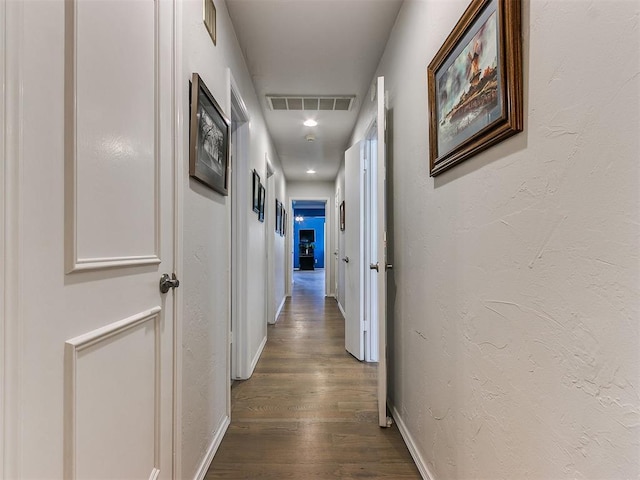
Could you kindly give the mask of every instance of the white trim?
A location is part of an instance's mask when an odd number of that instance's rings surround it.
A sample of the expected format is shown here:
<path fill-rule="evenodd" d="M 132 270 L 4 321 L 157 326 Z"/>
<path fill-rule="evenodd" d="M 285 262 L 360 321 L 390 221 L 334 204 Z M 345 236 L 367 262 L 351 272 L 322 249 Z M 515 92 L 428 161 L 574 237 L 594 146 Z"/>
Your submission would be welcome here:
<path fill-rule="evenodd" d="M 430 470 L 427 464 L 420 453 L 418 448 L 413 438 L 396 408 L 388 399 L 387 403 L 391 412 L 392 416 L 396 423 L 403 439 L 421 475 L 424 480 L 435 480 L 436 478 Z"/>
<path fill-rule="evenodd" d="M 21 270 L 23 251 L 21 244 L 22 222 L 22 206 L 20 200 L 20 191 L 22 187 L 21 170 L 24 138 L 22 101 L 23 91 L 22 85 L 23 67 L 22 63 L 24 40 L 24 2 L 2 2 L 3 62 L 3 132 L 4 142 L 2 170 L 3 208 L 3 287 L 4 301 L 1 324 L 3 337 L 2 404 L 2 435 L 1 472 L 2 478 L 22 478 L 22 434 L 21 430 L 22 410 L 22 365 L 21 361 L 23 329 L 21 297 L 20 293 L 22 285 Z"/>
<path fill-rule="evenodd" d="M 247 379 L 251 377 L 252 376 L 256 366 L 265 347 L 267 340 L 267 336 L 265 335 L 258 348 L 256 354 L 252 360 L 248 374 L 246 377 Z"/>
<path fill-rule="evenodd" d="M 344 309 L 339 300 L 337 298 L 337 301 L 338 307 L 344 319 L 346 319 L 346 314 Z"/>
<path fill-rule="evenodd" d="M 7 257 L 7 252 L 5 246 L 5 236 L 9 230 L 5 210 L 7 204 L 6 197 L 6 160 L 7 156 L 5 151 L 6 121 L 7 114 L 6 109 L 6 73 L 7 69 L 6 60 L 6 2 L 1 2 L 0 7 L 0 31 L 4 32 L 0 36 L 0 156 L 0 257 L 2 261 L 0 265 L 0 344 L 2 352 L 6 352 L 7 342 L 5 330 L 6 312 L 5 286 L 7 282 L 7 272 L 5 268 Z M 4 459 L 5 453 L 5 409 L 7 386 L 5 370 L 5 353 L 0 355 L 0 388 L 2 393 L 0 397 L 0 478 L 8 478 L 5 474 L 5 463 Z"/>
<path fill-rule="evenodd" d="M 282 300 L 276 312 L 275 317 L 273 320 L 273 324 L 275 324 L 286 302 L 287 298 L 287 296 L 285 295 Z"/>
<path fill-rule="evenodd" d="M 160 318 L 161 308 L 159 306 L 71 339 L 65 342 L 65 364 L 64 369 L 65 377 L 64 414 L 64 478 L 71 479 L 76 478 L 76 389 L 78 353 L 90 347 L 135 329 L 148 322 L 153 322 L 155 331 L 154 340 L 154 358 L 155 366 L 154 381 L 155 385 L 154 420 L 155 425 L 154 444 L 154 468 L 149 478 L 157 477 L 160 466 L 160 398 L 161 394 L 160 389 L 161 380 L 160 369 L 161 330 L 160 325 Z"/>
<path fill-rule="evenodd" d="M 219 447 L 230 424 L 230 418 L 227 414 L 222 420 L 221 424 L 215 431 L 210 445 L 205 456 L 196 471 L 195 480 L 203 480 Z"/>
<path fill-rule="evenodd" d="M 229 116 L 233 125 L 234 120 L 238 120 L 238 127 L 234 132 L 232 127 L 233 151 L 235 155 L 230 165 L 231 185 L 231 238 L 230 244 L 231 274 L 229 331 L 232 332 L 227 342 L 234 347 L 230 352 L 227 370 L 230 380 L 248 378 L 243 374 L 248 370 L 249 362 L 248 344 L 247 308 L 246 304 L 248 269 L 246 252 L 248 248 L 248 241 L 249 177 L 249 115 L 237 84 L 230 69 L 227 67 L 227 77 L 229 96 Z M 228 391 L 229 413 L 230 411 L 230 381 Z"/>
<path fill-rule="evenodd" d="M 276 181 L 275 172 L 267 153 L 265 153 L 265 168 L 266 172 L 265 187 L 266 188 L 265 195 L 264 229 L 265 243 L 265 292 L 264 307 L 266 323 L 271 324 L 275 323 L 277 317 L 275 301 L 275 237 L 277 234 L 275 231 L 275 219 L 273 213 L 272 206 L 275 205 L 275 200 L 277 196 L 275 191 L 276 185 Z"/>
<path fill-rule="evenodd" d="M 172 51 L 172 73 L 173 77 L 171 93 L 172 125 L 174 190 L 173 194 L 174 214 L 173 223 L 174 231 L 173 244 L 174 248 L 173 259 L 174 263 L 173 270 L 179 278 L 183 278 L 184 265 L 183 238 L 183 216 L 184 182 L 183 171 L 185 146 L 183 141 L 187 136 L 182 134 L 185 124 L 182 97 L 184 91 L 184 81 L 182 73 L 182 2 L 173 0 Z M 182 467 L 182 330 L 183 295 L 180 289 L 173 289 L 173 389 L 172 449 L 173 455 L 172 470 L 172 478 L 176 479 L 181 477 Z"/>
<path fill-rule="evenodd" d="M 72 0 L 65 3 L 66 40 L 65 53 L 69 57 L 65 62 L 65 106 L 65 134 L 64 142 L 65 160 L 64 164 L 65 174 L 65 218 L 64 222 L 65 232 L 65 258 L 66 274 L 90 270 L 160 264 L 160 214 L 160 136 L 159 127 L 161 111 L 159 89 L 160 79 L 159 42 L 159 3 L 155 2 L 154 11 L 154 122 L 154 228 L 153 251 L 142 255 L 118 255 L 109 257 L 89 258 L 81 258 L 78 245 L 78 179 L 77 92 L 78 81 L 77 48 L 78 25 L 77 6 L 79 0 Z"/>

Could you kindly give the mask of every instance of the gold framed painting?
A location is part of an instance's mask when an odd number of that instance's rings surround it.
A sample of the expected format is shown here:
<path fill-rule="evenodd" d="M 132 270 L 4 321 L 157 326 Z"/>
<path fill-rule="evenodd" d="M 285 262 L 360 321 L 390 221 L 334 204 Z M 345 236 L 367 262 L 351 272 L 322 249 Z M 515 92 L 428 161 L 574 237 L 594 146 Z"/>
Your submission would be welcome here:
<path fill-rule="evenodd" d="M 523 126 L 522 57 L 520 0 L 473 0 L 429 65 L 428 70 L 430 176 L 435 176 L 495 144 L 521 131 Z"/>

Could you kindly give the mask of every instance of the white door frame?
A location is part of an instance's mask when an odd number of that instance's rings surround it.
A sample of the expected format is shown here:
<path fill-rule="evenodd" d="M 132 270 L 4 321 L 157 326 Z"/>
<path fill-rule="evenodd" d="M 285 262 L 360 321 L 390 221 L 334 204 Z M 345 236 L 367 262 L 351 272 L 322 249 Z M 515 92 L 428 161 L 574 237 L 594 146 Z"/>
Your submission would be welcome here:
<path fill-rule="evenodd" d="M 334 259 L 333 264 L 332 262 L 334 277 L 334 293 L 333 295 L 340 306 L 338 295 L 339 283 L 338 273 L 340 257 L 339 259 L 339 234 L 340 230 L 339 221 L 339 201 L 341 193 L 338 185 L 335 192 L 334 207 L 334 220 L 332 224 L 333 233 L 331 237 L 333 240 L 333 247 L 332 252 Z"/>
<path fill-rule="evenodd" d="M 20 314 L 21 310 L 18 292 L 20 277 L 19 273 L 20 259 L 19 237 L 20 229 L 19 215 L 20 181 L 21 135 L 11 134 L 11 130 L 20 124 L 19 84 L 21 75 L 19 58 L 21 53 L 20 28 L 22 24 L 23 8 L 22 2 L 0 2 L 0 24 L 4 33 L 0 38 L 1 83 L 4 87 L 3 94 L 0 98 L 2 117 L 0 121 L 0 155 L 2 160 L 0 172 L 0 212 L 1 220 L 0 251 L 2 262 L 0 277 L 0 344 L 3 349 L 0 359 L 0 383 L 2 390 L 0 398 L 0 475 L 4 478 L 21 478 L 20 465 L 16 460 L 20 454 L 20 444 L 17 440 L 21 415 L 20 400 L 20 373 L 18 367 L 20 330 L 22 324 Z M 9 15 L 12 21 L 6 21 Z"/>
<path fill-rule="evenodd" d="M 275 272 L 274 274 L 275 236 L 275 222 L 272 208 L 275 204 L 275 171 L 266 153 L 265 154 L 265 170 L 266 174 L 265 187 L 265 210 L 264 215 L 266 256 L 265 281 L 265 317 L 268 324 L 275 324 L 276 320 L 275 315 L 274 294 Z"/>
<path fill-rule="evenodd" d="M 291 296 L 293 287 L 293 273 L 294 265 L 293 258 L 294 254 L 293 249 L 294 242 L 293 235 L 293 228 L 295 220 L 293 214 L 293 201 L 312 201 L 325 202 L 325 225 L 324 238 L 325 242 L 324 255 L 325 290 L 324 295 L 329 297 L 330 287 L 330 277 L 332 270 L 329 260 L 328 253 L 330 246 L 326 240 L 332 238 L 329 234 L 329 230 L 333 230 L 333 213 L 330 208 L 330 197 L 303 197 L 298 196 L 289 198 L 287 215 L 289 219 L 287 227 L 286 237 L 287 259 L 287 296 Z"/>
<path fill-rule="evenodd" d="M 188 119 L 185 123 L 185 113 L 182 104 L 182 93 L 186 87 L 182 67 L 182 52 L 183 48 L 182 35 L 182 2 L 174 2 L 173 9 L 174 13 L 173 55 L 172 118 L 172 129 L 173 133 L 172 144 L 174 156 L 173 172 L 174 176 L 174 230 L 173 234 L 174 250 L 174 263 L 173 270 L 179 279 L 184 277 L 183 225 L 184 173 L 182 162 L 177 159 L 182 159 L 185 151 L 185 135 L 179 134 L 181 128 L 188 124 Z M 173 418 L 172 447 L 174 459 L 173 464 L 173 478 L 179 478 L 182 471 L 182 365 L 183 296 L 181 289 L 174 289 L 173 336 L 174 345 L 173 352 L 174 357 L 173 382 Z"/>
<path fill-rule="evenodd" d="M 227 366 L 229 380 L 243 378 L 250 367 L 251 359 L 248 359 L 247 334 L 247 319 L 246 302 L 242 301 L 246 292 L 247 278 L 247 262 L 246 255 L 248 239 L 247 228 L 248 194 L 249 174 L 244 175 L 248 170 L 249 114 L 231 70 L 227 69 L 229 100 L 232 124 L 232 145 L 233 157 L 230 168 L 231 200 L 231 239 L 230 243 L 231 271 L 229 338 L 230 349 Z M 228 408 L 230 412 L 230 385 L 229 387 Z M 237 123 L 237 129 L 233 127 Z"/>
<path fill-rule="evenodd" d="M 365 224 L 364 239 L 364 255 L 363 259 L 364 279 L 363 289 L 364 293 L 364 313 L 367 330 L 365 334 L 365 362 L 379 362 L 379 347 L 378 342 L 379 338 L 378 317 L 378 302 L 377 271 L 371 270 L 370 265 L 374 264 L 377 250 L 377 224 L 378 220 L 376 199 L 377 193 L 377 141 L 378 137 L 377 126 L 377 120 L 374 119 L 367 130 L 362 151 L 365 168 L 364 197 L 364 220 Z"/>

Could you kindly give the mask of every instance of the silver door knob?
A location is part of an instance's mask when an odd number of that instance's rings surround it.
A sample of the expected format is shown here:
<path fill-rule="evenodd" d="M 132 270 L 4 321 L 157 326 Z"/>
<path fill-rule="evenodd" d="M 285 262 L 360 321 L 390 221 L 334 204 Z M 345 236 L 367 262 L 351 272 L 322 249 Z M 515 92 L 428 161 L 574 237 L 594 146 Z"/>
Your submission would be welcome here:
<path fill-rule="evenodd" d="M 349 257 L 345 257 L 341 259 L 346 263 L 349 263 Z"/>
<path fill-rule="evenodd" d="M 167 293 L 170 289 L 179 287 L 180 283 L 174 272 L 171 277 L 167 274 L 162 274 L 160 281 L 160 290 L 162 294 Z"/>
<path fill-rule="evenodd" d="M 385 264 L 385 271 L 388 270 L 389 270 L 393 269 L 393 265 L 391 264 Z"/>
<path fill-rule="evenodd" d="M 378 263 L 372 264 L 374 263 L 370 264 L 370 269 L 373 270 L 379 271 L 379 265 Z"/>

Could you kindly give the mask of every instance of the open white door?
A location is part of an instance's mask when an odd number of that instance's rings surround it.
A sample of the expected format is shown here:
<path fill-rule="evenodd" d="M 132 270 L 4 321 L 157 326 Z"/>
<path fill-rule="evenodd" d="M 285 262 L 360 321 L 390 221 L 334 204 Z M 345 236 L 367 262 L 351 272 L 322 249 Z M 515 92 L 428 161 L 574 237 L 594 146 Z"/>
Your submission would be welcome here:
<path fill-rule="evenodd" d="M 362 225 L 363 211 L 363 169 L 361 151 L 362 143 L 358 142 L 345 152 L 345 255 L 342 259 L 345 264 L 345 346 L 346 350 L 359 360 L 364 360 L 363 288 L 363 274 L 361 257 L 363 252 L 363 229 Z"/>
<path fill-rule="evenodd" d="M 372 253 L 372 258 L 377 258 L 377 300 L 378 340 L 379 361 L 378 366 L 378 399 L 379 425 L 385 427 L 389 425 L 387 418 L 387 372 L 386 323 L 386 271 L 393 266 L 387 264 L 386 245 L 386 145 L 386 111 L 385 100 L 384 77 L 378 77 L 377 88 L 377 167 L 376 171 L 377 187 L 375 206 L 377 215 L 377 227 L 375 233 L 377 240 L 374 244 L 377 246 L 376 251 Z"/>
<path fill-rule="evenodd" d="M 3 397 L 6 416 L 5 478 L 106 478 L 173 479 L 174 326 L 174 272 L 176 205 L 181 187 L 174 184 L 175 165 L 175 144 L 173 64 L 174 7 L 171 2 L 67 2 L 7 2 L 6 26 L 8 74 L 5 95 L 12 107 L 4 112 L 11 126 L 6 139 L 12 152 L 8 156 L 5 230 L 10 233 L 4 258 L 10 259 L 5 293 L 11 313 L 7 318 L 4 356 L 11 368 Z M 160 293 L 159 282 L 162 274 L 169 274 L 166 293 Z"/>

